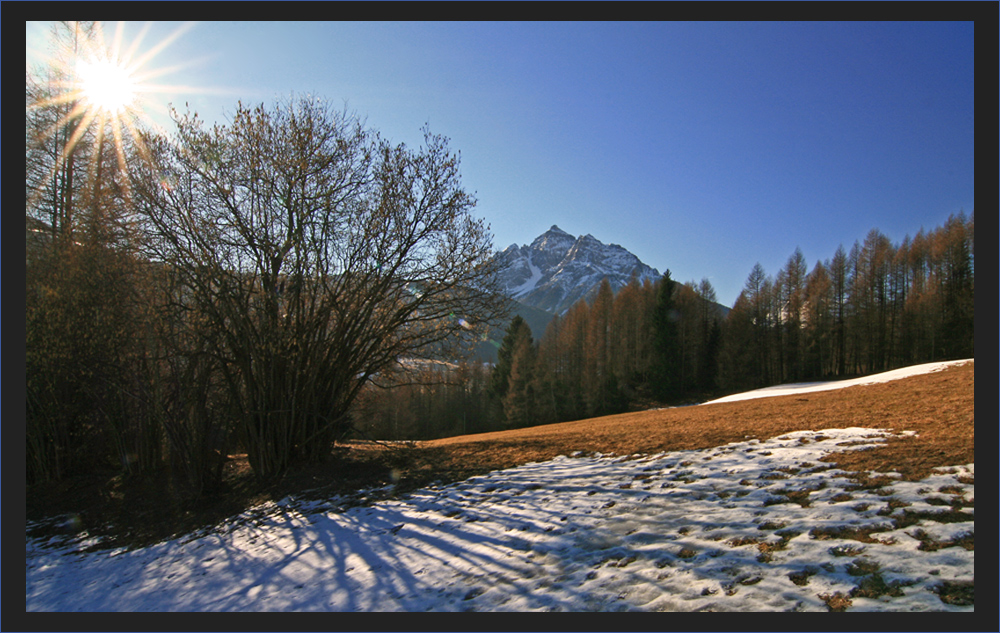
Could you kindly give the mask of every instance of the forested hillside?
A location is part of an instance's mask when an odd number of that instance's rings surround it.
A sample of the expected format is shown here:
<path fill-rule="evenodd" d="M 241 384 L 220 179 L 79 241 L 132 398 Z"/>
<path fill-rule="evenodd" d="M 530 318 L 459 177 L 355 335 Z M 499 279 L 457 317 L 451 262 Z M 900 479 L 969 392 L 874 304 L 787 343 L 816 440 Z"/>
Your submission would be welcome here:
<path fill-rule="evenodd" d="M 719 310 L 710 281 L 679 283 L 666 274 L 655 283 L 634 281 L 615 294 L 605 281 L 592 302 L 581 300 L 562 316 L 553 319 L 539 341 L 519 316 L 509 326 L 491 371 L 471 364 L 445 377 L 439 371 L 404 389 L 372 395 L 364 419 L 372 433 L 383 437 L 424 438 L 572 420 L 640 408 L 688 403 L 723 394 L 787 382 L 856 376 L 924 362 L 973 357 L 974 277 L 974 215 L 959 212 L 942 225 L 895 243 L 875 228 L 848 250 L 842 247 L 810 269 L 799 248 L 774 276 L 758 265 L 751 270 L 741 294 L 728 314 Z"/>

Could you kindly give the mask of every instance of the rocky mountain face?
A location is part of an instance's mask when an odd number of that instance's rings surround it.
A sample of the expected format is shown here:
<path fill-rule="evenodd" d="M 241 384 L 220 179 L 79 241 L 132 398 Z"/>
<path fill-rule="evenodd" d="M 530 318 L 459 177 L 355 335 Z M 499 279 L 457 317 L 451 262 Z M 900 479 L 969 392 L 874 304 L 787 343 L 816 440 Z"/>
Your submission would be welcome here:
<path fill-rule="evenodd" d="M 499 253 L 499 257 L 508 265 L 503 280 L 507 293 L 521 303 L 557 314 L 563 314 L 578 300 L 596 292 L 602 280 L 606 276 L 614 292 L 627 285 L 634 275 L 641 284 L 646 279 L 654 281 L 660 277 L 659 272 L 643 263 L 633 254 L 617 244 L 605 245 L 591 235 L 575 237 L 553 225 L 548 231 L 538 237 L 529 245 L 512 245 Z"/>

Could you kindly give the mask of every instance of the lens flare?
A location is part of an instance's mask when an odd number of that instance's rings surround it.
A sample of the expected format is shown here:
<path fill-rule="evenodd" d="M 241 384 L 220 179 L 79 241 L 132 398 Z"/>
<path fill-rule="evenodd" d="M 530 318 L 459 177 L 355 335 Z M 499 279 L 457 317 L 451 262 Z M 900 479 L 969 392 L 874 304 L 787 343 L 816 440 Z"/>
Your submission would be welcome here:
<path fill-rule="evenodd" d="M 28 75 L 29 97 L 26 102 L 26 117 L 38 113 L 41 121 L 51 114 L 53 122 L 38 130 L 32 144 L 38 147 L 58 146 L 60 154 L 49 168 L 48 177 L 39 179 L 39 184 L 26 203 L 29 208 L 38 204 L 44 194 L 44 187 L 71 162 L 79 143 L 93 142 L 97 150 L 90 153 L 92 164 L 88 170 L 89 175 L 101 173 L 101 148 L 110 143 L 114 149 L 116 167 L 124 173 L 127 167 L 126 155 L 133 150 L 144 156 L 148 153 L 143 141 L 143 130 L 164 131 L 145 111 L 149 105 L 145 97 L 151 93 L 191 89 L 187 87 L 153 84 L 151 80 L 179 67 L 151 68 L 152 59 L 194 24 L 184 24 L 144 53 L 139 54 L 139 47 L 150 26 L 146 26 L 129 46 L 124 45 L 124 23 L 118 23 L 111 41 L 105 39 L 104 23 L 97 22 L 90 26 L 75 22 L 60 23 L 64 37 L 51 40 L 52 54 L 46 55 L 42 67 L 31 69 Z M 127 196 L 128 180 L 122 181 Z"/>
<path fill-rule="evenodd" d="M 114 60 L 102 59 L 91 61 L 80 61 L 77 66 L 77 73 L 83 98 L 94 107 L 101 109 L 110 115 L 120 115 L 136 102 L 136 82 L 127 68 Z"/>

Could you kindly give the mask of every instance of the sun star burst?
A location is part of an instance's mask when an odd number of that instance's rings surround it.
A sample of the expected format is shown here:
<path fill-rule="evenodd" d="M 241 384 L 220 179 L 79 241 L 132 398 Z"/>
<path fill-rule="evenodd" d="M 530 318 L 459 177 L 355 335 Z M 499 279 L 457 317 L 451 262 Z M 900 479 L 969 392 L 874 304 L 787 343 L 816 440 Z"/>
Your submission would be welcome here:
<path fill-rule="evenodd" d="M 137 83 L 128 69 L 114 59 L 100 59 L 93 61 L 82 61 L 78 64 L 77 69 L 82 95 L 87 102 L 111 115 L 120 115 L 135 102 L 137 94 Z"/>
<path fill-rule="evenodd" d="M 55 124 L 40 132 L 39 142 L 63 137 L 61 155 L 51 168 L 50 179 L 68 163 L 89 130 L 99 150 L 92 154 L 92 161 L 99 161 L 100 149 L 106 142 L 114 145 L 117 169 L 124 171 L 129 142 L 141 155 L 146 152 L 142 139 L 142 129 L 163 131 L 146 110 L 150 107 L 166 111 L 164 107 L 147 102 L 147 94 L 173 91 L 179 87 L 151 83 L 156 77 L 177 70 L 177 66 L 157 69 L 150 68 L 152 59 L 191 27 L 188 22 L 141 54 L 137 51 L 149 28 L 148 24 L 127 47 L 124 43 L 124 24 L 119 22 L 110 41 L 106 41 L 103 22 L 95 22 L 92 28 L 84 28 L 78 23 L 69 22 L 63 25 L 71 34 L 71 44 L 62 48 L 62 53 L 48 57 L 39 79 L 47 73 L 49 87 L 44 96 L 26 105 L 27 111 L 53 109 L 60 113 Z M 28 202 L 29 207 L 43 195 L 40 189 Z M 90 169 L 89 173 L 100 173 L 100 169 Z"/>

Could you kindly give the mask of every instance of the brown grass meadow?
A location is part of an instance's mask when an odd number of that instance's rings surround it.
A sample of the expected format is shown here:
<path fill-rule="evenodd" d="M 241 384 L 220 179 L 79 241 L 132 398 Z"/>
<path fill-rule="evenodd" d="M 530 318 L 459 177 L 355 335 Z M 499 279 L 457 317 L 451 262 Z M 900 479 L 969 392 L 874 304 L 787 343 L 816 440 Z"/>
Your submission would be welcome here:
<path fill-rule="evenodd" d="M 832 454 L 825 459 L 840 468 L 855 471 L 898 472 L 907 480 L 920 480 L 935 467 L 974 463 L 974 363 L 969 363 L 937 372 L 884 383 L 828 391 L 715 404 L 643 411 L 536 427 L 410 443 L 349 442 L 335 448 L 335 458 L 319 467 L 289 473 L 281 483 L 264 490 L 255 486 L 244 456 L 230 456 L 224 491 L 195 503 L 166 502 L 157 482 L 127 482 L 97 477 L 91 482 L 68 482 L 51 489 L 28 491 L 28 519 L 38 519 L 51 514 L 72 513 L 89 533 L 107 536 L 106 545 L 140 545 L 214 523 L 267 500 L 294 494 L 317 498 L 340 494 L 360 504 L 398 494 L 433 482 L 448 483 L 496 470 L 574 453 L 628 455 L 708 448 L 755 438 L 762 440 L 795 431 L 858 427 L 911 431 L 916 435 L 892 437 L 879 449 Z"/>
<path fill-rule="evenodd" d="M 855 427 L 891 429 L 896 432 L 913 431 L 916 435 L 890 439 L 884 447 L 873 450 L 835 454 L 827 458 L 842 468 L 857 471 L 899 472 L 907 480 L 918 480 L 930 474 L 932 467 L 974 463 L 974 363 L 970 363 L 937 372 L 878 384 L 797 395 L 780 396 L 725 403 L 637 412 L 516 430 L 420 442 L 412 454 L 412 464 L 406 474 L 422 472 L 451 473 L 456 477 L 570 454 L 576 451 L 619 455 L 646 454 L 677 450 L 704 449 L 754 438 L 761 440 L 794 431 Z"/>

